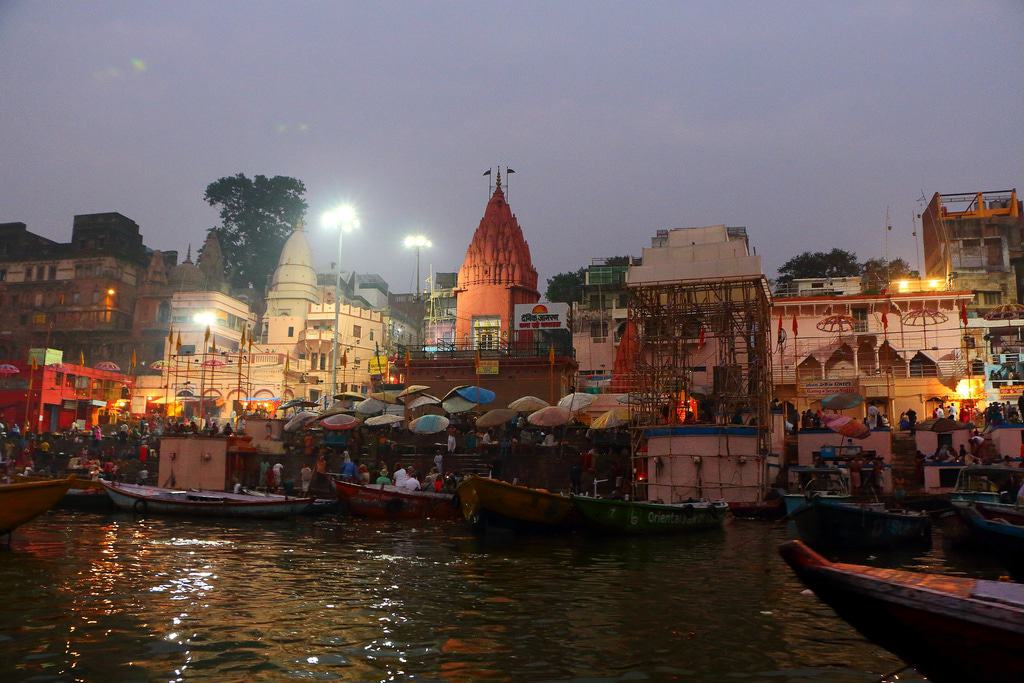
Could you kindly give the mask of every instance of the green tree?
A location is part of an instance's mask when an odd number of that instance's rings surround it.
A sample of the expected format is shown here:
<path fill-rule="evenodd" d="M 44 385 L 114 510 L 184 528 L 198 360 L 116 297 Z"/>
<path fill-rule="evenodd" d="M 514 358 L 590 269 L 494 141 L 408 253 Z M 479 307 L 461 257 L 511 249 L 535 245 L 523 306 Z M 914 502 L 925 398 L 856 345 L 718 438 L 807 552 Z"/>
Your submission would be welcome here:
<path fill-rule="evenodd" d="M 618 256 L 610 257 L 605 260 L 605 266 L 627 266 L 631 264 L 632 259 L 633 258 L 627 255 L 625 256 Z"/>
<path fill-rule="evenodd" d="M 547 287 L 545 293 L 546 298 L 552 302 L 569 303 L 581 301 L 582 290 L 585 280 L 586 268 L 581 268 L 576 271 L 559 273 L 547 279 Z"/>
<path fill-rule="evenodd" d="M 861 266 L 862 288 L 866 293 L 879 293 L 882 289 L 887 288 L 890 282 L 902 279 L 919 279 L 918 271 L 911 269 L 909 264 L 902 258 L 896 258 L 888 261 L 883 258 L 867 259 Z"/>
<path fill-rule="evenodd" d="M 214 229 L 220 241 L 229 280 L 234 288 L 253 287 L 261 298 L 266 294 L 267 284 L 277 263 L 284 243 L 294 228 L 305 216 L 307 204 L 304 198 L 305 186 L 300 180 L 285 176 L 268 177 L 258 174 L 251 179 L 240 173 L 233 176 L 223 177 L 207 185 L 204 198 L 209 205 L 219 207 L 221 224 Z"/>
<path fill-rule="evenodd" d="M 830 278 L 856 276 L 861 275 L 861 267 L 857 260 L 856 254 L 842 249 L 834 248 L 828 252 L 804 252 L 789 259 L 778 269 L 779 277 L 777 282 L 781 284 L 787 284 L 795 279 L 806 278 Z"/>

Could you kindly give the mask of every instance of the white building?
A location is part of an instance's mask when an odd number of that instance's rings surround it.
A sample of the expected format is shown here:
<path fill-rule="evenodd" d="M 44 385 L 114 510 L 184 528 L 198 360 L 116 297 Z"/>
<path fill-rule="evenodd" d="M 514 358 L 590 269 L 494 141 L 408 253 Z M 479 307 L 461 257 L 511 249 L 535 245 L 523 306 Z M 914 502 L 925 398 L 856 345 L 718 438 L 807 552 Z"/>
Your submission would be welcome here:
<path fill-rule="evenodd" d="M 627 283 L 634 284 L 689 279 L 717 279 L 731 277 L 758 275 L 762 274 L 761 257 L 751 252 L 745 227 L 728 227 L 724 225 L 680 228 L 658 231 L 649 248 L 644 248 L 640 264 L 631 266 L 627 275 Z"/>

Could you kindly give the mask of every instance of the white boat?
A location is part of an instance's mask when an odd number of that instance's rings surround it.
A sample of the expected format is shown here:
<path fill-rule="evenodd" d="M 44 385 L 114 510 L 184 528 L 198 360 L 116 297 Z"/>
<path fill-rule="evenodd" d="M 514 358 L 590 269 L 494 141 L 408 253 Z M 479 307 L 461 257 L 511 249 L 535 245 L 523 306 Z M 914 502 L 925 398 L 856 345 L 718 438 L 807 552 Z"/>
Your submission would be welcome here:
<path fill-rule="evenodd" d="M 283 518 L 301 514 L 309 509 L 314 502 L 314 498 L 299 498 L 275 495 L 257 496 L 213 491 L 181 490 L 117 483 L 103 482 L 108 495 L 117 508 L 139 514 L 146 514 L 222 518 L 241 518 L 264 519 Z"/>
<path fill-rule="evenodd" d="M 851 501 L 849 475 L 847 471 L 836 467 L 816 467 L 792 466 L 789 471 L 792 492 L 780 491 L 784 500 L 787 515 L 791 515 L 808 506 L 813 498 L 822 498 L 842 502 Z"/>

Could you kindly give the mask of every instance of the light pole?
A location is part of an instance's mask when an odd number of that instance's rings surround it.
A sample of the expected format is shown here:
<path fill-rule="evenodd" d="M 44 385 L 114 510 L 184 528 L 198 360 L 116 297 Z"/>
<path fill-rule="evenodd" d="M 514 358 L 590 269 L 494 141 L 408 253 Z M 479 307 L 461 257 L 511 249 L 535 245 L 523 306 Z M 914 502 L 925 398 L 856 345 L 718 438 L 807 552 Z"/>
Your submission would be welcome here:
<path fill-rule="evenodd" d="M 341 273 L 342 239 L 344 233 L 359 227 L 359 221 L 355 209 L 350 205 L 344 205 L 326 212 L 322 215 L 322 223 L 325 227 L 338 230 L 338 248 L 336 265 L 333 338 L 332 349 L 332 372 L 331 377 L 332 397 L 337 394 L 337 375 L 339 336 L 339 318 L 341 287 Z"/>
<path fill-rule="evenodd" d="M 430 248 L 432 245 L 431 241 L 424 235 L 410 235 L 405 238 L 404 242 L 405 248 L 414 248 L 416 255 L 416 295 L 415 302 L 419 304 L 421 294 L 420 271 L 420 252 L 422 248 Z M 423 337 L 422 314 L 417 323 L 417 333 L 418 337 L 417 341 L 421 346 L 423 343 Z"/>

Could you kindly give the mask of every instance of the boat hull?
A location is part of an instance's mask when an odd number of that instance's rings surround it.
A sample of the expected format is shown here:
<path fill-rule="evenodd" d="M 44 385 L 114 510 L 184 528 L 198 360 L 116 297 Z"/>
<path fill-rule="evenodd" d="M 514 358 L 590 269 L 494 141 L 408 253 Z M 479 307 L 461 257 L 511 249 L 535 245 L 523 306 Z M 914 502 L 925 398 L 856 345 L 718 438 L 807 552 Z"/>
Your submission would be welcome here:
<path fill-rule="evenodd" d="M 585 520 L 588 527 L 597 530 L 639 535 L 650 534 L 683 533 L 721 528 L 728 515 L 729 507 L 727 503 L 713 503 L 701 502 L 683 505 L 668 505 L 636 501 L 613 500 L 576 496 L 571 499 Z"/>
<path fill-rule="evenodd" d="M 933 574 L 926 574 L 829 562 L 797 540 L 780 546 L 780 553 L 805 585 L 866 637 L 898 655 L 934 681 L 1006 681 L 1014 678 L 1013 671 L 1024 671 L 1024 597 L 1020 586 Z"/>
<path fill-rule="evenodd" d="M 749 519 L 773 520 L 782 518 L 785 514 L 785 509 L 784 504 L 781 499 L 775 499 L 761 502 L 729 502 L 728 505 L 734 517 Z"/>
<path fill-rule="evenodd" d="M 787 493 L 782 496 L 784 502 L 786 515 L 792 515 L 807 506 L 810 500 L 806 494 L 793 494 Z M 846 495 L 820 495 L 819 497 L 827 498 L 829 500 L 844 502 L 849 502 L 852 496 Z"/>
<path fill-rule="evenodd" d="M 61 499 L 76 480 L 72 478 L 57 480 L 35 481 L 0 485 L 0 534 L 7 534 L 55 506 Z"/>
<path fill-rule="evenodd" d="M 104 482 L 107 493 L 114 505 L 122 510 L 139 514 L 148 514 L 193 517 L 245 519 L 277 519 L 291 517 L 304 513 L 313 503 L 313 498 L 262 497 L 214 492 L 193 492 Z"/>
<path fill-rule="evenodd" d="M 543 490 L 514 485 L 500 480 L 474 476 L 469 476 L 461 482 L 457 491 L 463 516 L 475 528 L 494 526 L 543 530 L 562 530 L 580 526 L 581 519 L 570 498 Z"/>
<path fill-rule="evenodd" d="M 967 533 L 967 542 L 989 553 L 997 558 L 1010 569 L 1015 578 L 1024 577 L 1024 511 L 1012 506 L 956 501 L 953 506 Z"/>
<path fill-rule="evenodd" d="M 814 499 L 811 504 L 797 511 L 794 516 L 801 538 L 812 545 L 820 547 L 855 548 L 880 548 L 919 544 L 928 545 L 931 540 L 931 524 L 928 515 L 887 512 L 821 499 Z"/>
<path fill-rule="evenodd" d="M 341 481 L 337 481 L 336 486 L 339 499 L 353 515 L 374 519 L 455 519 L 462 516 L 453 495 L 424 491 L 403 491 L 393 486 L 370 486 Z"/>

